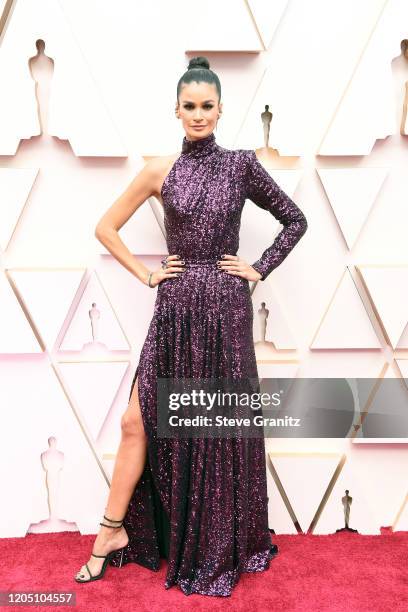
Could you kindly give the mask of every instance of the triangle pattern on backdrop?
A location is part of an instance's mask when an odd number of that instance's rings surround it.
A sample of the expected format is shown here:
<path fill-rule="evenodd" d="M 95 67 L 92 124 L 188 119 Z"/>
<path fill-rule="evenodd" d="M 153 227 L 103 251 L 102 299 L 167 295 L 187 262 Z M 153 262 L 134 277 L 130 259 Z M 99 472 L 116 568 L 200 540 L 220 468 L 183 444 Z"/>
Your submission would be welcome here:
<path fill-rule="evenodd" d="M 317 169 L 319 175 L 327 196 L 349 249 L 353 247 L 365 223 L 388 172 L 387 168 L 338 168 L 326 169 L 321 168 Z"/>
<path fill-rule="evenodd" d="M 392 529 L 394 532 L 399 531 L 403 531 L 408 532 L 408 493 L 407 493 L 399 511 L 398 512 L 394 523 Z"/>
<path fill-rule="evenodd" d="M 317 330 L 310 346 L 311 349 L 381 349 L 381 345 L 373 327 L 363 302 L 348 268 L 346 268 L 337 286 L 330 302 Z"/>
<path fill-rule="evenodd" d="M 375 513 L 370 506 L 369 499 L 359 481 L 357 474 L 357 470 L 353 468 L 351 460 L 346 460 L 344 465 L 336 480 L 323 508 L 321 514 L 313 531 L 316 534 L 322 534 L 326 535 L 335 533 L 337 529 L 341 529 L 345 527 L 345 515 L 343 503 L 343 499 L 346 494 L 345 491 L 348 490 L 348 494 L 352 499 L 350 506 L 349 521 L 349 528 L 356 529 L 361 534 L 380 534 L 380 525 L 377 524 Z"/>
<path fill-rule="evenodd" d="M 85 271 L 83 268 L 71 269 L 11 269 L 9 274 L 20 295 L 23 302 L 28 311 L 37 330 L 38 335 L 43 341 L 47 349 L 52 350 L 68 313 Z"/>
<path fill-rule="evenodd" d="M 45 41 L 44 55 L 53 62 L 50 89 L 48 124 L 46 128 L 47 133 L 69 142 L 76 156 L 108 156 L 127 157 L 127 152 L 110 114 L 95 84 L 95 80 L 84 58 L 84 54 L 73 34 L 73 30 L 61 3 L 54 0 L 42 0 L 41 2 L 29 1 L 15 3 L 7 24 L 7 31 L 2 41 L 0 67 L 0 81 L 2 85 L 2 94 L 0 98 L 0 155 L 15 155 L 21 139 L 27 139 L 41 134 L 35 90 L 35 83 L 30 73 L 29 62 L 38 52 L 34 42 L 39 39 Z"/>
<path fill-rule="evenodd" d="M 403 347 L 399 342 L 406 328 L 408 321 L 408 265 L 397 265 L 393 266 L 383 265 L 361 265 L 357 267 L 377 313 L 385 334 L 391 346 L 395 349 L 408 348 L 407 343 Z M 406 335 L 404 335 L 406 342 Z"/>
<path fill-rule="evenodd" d="M 0 329 L 0 353 L 4 354 L 39 353 L 43 350 L 33 330 L 30 325 L 18 300 L 8 280 L 7 276 L 0 271 L 0 300 L 1 306 Z"/>
<path fill-rule="evenodd" d="M 82 416 L 81 420 L 85 422 L 95 442 L 97 441 L 103 425 L 108 415 L 123 379 L 129 366 L 129 361 L 108 361 L 106 362 L 59 362 L 59 366 L 63 379 L 63 384 L 70 396 L 75 402 Z"/>
<path fill-rule="evenodd" d="M 89 278 L 60 344 L 59 351 L 84 351 L 92 355 L 113 351 L 131 351 L 130 345 L 128 341 L 106 292 L 97 274 L 94 270 Z"/>
<path fill-rule="evenodd" d="M 265 48 L 266 50 L 270 45 L 271 43 L 280 21 L 288 3 L 288 0 L 274 0 L 274 2 L 265 2 L 265 0 L 248 0 L 248 4 L 256 24 Z"/>
<path fill-rule="evenodd" d="M 301 530 L 306 533 L 309 527 L 341 458 L 339 453 L 268 452 L 268 468 L 275 482 L 276 487 L 284 501 L 288 512 L 293 522 L 298 523 Z M 277 524 L 278 533 L 284 533 Z"/>
<path fill-rule="evenodd" d="M 0 248 L 5 252 L 16 227 L 38 173 L 39 168 L 0 168 L 0 201 L 2 205 L 0 208 Z"/>

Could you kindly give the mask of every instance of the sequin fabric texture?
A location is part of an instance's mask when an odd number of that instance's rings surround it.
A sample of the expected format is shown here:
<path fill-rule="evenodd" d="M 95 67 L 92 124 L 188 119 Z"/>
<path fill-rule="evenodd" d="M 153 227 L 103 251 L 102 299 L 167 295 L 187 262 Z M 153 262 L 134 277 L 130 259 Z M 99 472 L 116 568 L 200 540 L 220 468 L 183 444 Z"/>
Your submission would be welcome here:
<path fill-rule="evenodd" d="M 158 285 L 154 311 L 131 387 L 129 399 L 137 379 L 140 406 L 148 441 L 147 462 L 133 493 L 123 522 L 130 540 L 124 551 L 122 565 L 135 562 L 153 570 L 159 570 L 160 557 L 167 557 L 166 589 L 178 584 L 185 594 L 196 593 L 228 597 L 243 572 L 259 572 L 266 569 L 277 552 L 268 528 L 268 504 L 266 478 L 265 447 L 263 438 L 200 438 L 180 439 L 160 438 L 157 434 L 157 377 L 254 377 L 258 377 L 253 340 L 253 310 L 248 279 L 228 274 L 217 268 L 216 262 L 224 254 L 237 255 L 242 208 L 248 198 L 282 222 L 283 228 L 273 242 L 252 265 L 265 279 L 288 255 L 307 229 L 306 217 L 294 202 L 282 191 L 251 150 L 229 150 L 218 145 L 213 133 L 194 142 L 183 138 L 181 153 L 163 182 L 162 195 L 168 254 L 178 254 L 187 264 L 180 276 L 166 279 Z M 115 553 L 109 564 L 119 567 L 121 553 Z"/>

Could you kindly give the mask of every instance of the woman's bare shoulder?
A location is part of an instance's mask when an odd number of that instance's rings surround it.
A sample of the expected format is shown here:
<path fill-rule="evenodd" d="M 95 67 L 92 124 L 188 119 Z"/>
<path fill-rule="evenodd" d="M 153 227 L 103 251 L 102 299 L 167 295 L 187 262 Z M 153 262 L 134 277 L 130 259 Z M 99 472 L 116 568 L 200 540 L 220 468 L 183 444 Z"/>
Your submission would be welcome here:
<path fill-rule="evenodd" d="M 168 155 L 160 156 L 156 156 L 148 159 L 146 163 L 150 170 L 160 175 L 165 174 L 169 166 L 171 166 L 174 161 L 179 157 L 180 153 L 179 152 Z"/>
<path fill-rule="evenodd" d="M 165 179 L 167 175 L 171 169 L 176 160 L 180 155 L 180 151 L 171 155 L 157 156 L 150 158 L 146 163 L 145 167 L 150 173 L 153 178 L 154 184 L 154 195 L 160 199 L 161 199 L 161 190 Z"/>

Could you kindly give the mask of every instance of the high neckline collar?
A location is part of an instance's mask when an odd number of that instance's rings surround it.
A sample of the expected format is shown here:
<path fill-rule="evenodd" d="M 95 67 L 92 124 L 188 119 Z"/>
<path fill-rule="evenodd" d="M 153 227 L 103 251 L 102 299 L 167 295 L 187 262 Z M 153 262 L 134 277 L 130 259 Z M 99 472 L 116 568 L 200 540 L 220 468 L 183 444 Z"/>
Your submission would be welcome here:
<path fill-rule="evenodd" d="M 214 133 L 212 132 L 205 137 L 195 140 L 188 140 L 184 135 L 182 143 L 182 154 L 187 154 L 196 157 L 201 157 L 205 156 L 209 154 L 216 149 L 217 145 Z"/>

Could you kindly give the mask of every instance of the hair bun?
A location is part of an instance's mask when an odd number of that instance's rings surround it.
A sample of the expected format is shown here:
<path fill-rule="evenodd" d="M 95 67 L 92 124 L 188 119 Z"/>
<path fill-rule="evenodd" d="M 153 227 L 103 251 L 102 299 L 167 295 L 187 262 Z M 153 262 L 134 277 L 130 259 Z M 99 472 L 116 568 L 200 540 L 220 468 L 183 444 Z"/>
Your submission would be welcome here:
<path fill-rule="evenodd" d="M 208 69 L 211 67 L 207 58 L 202 56 L 196 56 L 198 57 L 193 57 L 189 62 L 188 66 L 188 70 L 196 68 L 201 68 Z"/>

